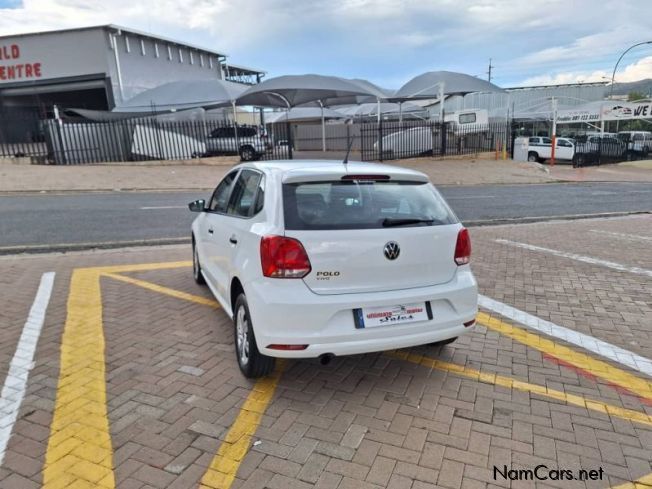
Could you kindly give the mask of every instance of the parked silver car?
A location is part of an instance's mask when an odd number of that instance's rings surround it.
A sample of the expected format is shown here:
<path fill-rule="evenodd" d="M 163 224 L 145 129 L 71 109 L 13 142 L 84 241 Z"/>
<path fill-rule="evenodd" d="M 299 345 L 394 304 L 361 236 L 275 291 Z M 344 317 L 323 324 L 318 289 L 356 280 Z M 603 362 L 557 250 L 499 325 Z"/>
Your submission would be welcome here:
<path fill-rule="evenodd" d="M 270 148 L 267 137 L 259 135 L 257 128 L 248 126 L 249 127 L 220 127 L 211 131 L 206 140 L 206 153 L 208 156 L 221 155 L 229 155 L 238 154 L 243 161 L 251 161 L 256 160 L 266 153 Z"/>

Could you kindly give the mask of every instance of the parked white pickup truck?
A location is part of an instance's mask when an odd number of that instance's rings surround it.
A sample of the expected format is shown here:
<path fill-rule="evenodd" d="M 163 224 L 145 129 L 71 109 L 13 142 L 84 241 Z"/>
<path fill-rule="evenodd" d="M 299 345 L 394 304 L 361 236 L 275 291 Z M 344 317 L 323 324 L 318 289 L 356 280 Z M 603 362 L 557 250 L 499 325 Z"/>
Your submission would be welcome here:
<path fill-rule="evenodd" d="M 528 156 L 528 161 L 541 162 L 552 158 L 552 142 L 551 138 L 545 137 L 529 137 Z M 572 161 L 575 153 L 575 140 L 568 138 L 557 137 L 556 139 L 555 156 L 555 160 Z"/>

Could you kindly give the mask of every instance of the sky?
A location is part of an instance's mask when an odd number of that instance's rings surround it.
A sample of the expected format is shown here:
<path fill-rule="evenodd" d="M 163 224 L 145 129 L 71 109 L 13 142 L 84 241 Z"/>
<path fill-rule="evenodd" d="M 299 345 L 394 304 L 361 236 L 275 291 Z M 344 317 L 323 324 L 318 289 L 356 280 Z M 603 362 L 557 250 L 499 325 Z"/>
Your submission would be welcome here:
<path fill-rule="evenodd" d="M 231 63 L 268 71 L 268 77 L 286 74 L 315 73 L 367 79 L 386 88 L 398 88 L 414 76 L 426 71 L 449 70 L 486 78 L 490 57 L 493 65 L 492 81 L 502 87 L 609 80 L 617 57 L 633 43 L 652 40 L 652 2 L 648 0 L 266 0 L 0 0 L 0 35 L 112 23 L 170 37 L 228 54 Z M 652 77 L 652 48 L 652 44 L 633 49 L 619 64 L 616 81 L 632 81 Z"/>

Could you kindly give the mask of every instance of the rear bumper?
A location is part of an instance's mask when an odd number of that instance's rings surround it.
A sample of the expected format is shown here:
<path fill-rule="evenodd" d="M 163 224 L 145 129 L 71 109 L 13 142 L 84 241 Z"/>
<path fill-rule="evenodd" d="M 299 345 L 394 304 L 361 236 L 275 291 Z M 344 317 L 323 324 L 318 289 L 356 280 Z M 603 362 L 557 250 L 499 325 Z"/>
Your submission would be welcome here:
<path fill-rule="evenodd" d="M 420 345 L 444 340 L 461 335 L 472 329 L 462 324 L 474 319 L 477 313 L 477 283 L 468 266 L 459 267 L 454 278 L 446 284 L 387 292 L 352 294 L 318 295 L 310 291 L 301 280 L 264 279 L 250 284 L 246 291 L 255 335 L 260 352 L 268 356 L 293 358 L 313 358 L 324 354 L 345 355 L 366 353 Z M 424 302 L 429 301 L 434 319 L 413 323 L 360 329 L 356 329 L 352 310 L 359 308 Z M 310 345 L 304 350 L 278 350 L 266 348 L 271 344 L 292 345 Z"/>

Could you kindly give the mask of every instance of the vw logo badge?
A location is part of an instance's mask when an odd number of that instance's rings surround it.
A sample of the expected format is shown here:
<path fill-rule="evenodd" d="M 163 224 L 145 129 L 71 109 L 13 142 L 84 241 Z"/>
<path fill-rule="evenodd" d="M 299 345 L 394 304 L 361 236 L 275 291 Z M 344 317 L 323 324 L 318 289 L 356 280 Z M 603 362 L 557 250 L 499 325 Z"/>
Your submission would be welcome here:
<path fill-rule="evenodd" d="M 384 247 L 384 253 L 385 257 L 389 260 L 393 260 L 397 259 L 400 254 L 400 246 L 395 241 L 391 241 L 386 243 Z"/>

